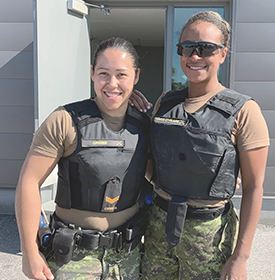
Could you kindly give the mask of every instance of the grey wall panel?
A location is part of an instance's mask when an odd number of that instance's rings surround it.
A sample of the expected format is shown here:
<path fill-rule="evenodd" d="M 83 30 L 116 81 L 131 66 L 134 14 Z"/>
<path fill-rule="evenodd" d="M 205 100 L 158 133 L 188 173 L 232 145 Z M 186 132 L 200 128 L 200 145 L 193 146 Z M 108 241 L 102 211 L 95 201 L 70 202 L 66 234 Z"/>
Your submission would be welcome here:
<path fill-rule="evenodd" d="M 34 129 L 34 108 L 32 107 L 15 107 L 4 106 L 0 107 L 0 133 L 33 133 Z"/>
<path fill-rule="evenodd" d="M 260 0 L 262 1 L 256 0 L 236 0 L 237 8 L 237 14 L 238 22 L 274 22 L 275 9 L 274 0 Z"/>
<path fill-rule="evenodd" d="M 269 196 L 275 196 L 275 184 L 274 180 L 275 168 L 274 166 L 272 167 L 267 167 L 266 169 L 264 185 L 264 195 Z"/>
<path fill-rule="evenodd" d="M 234 81 L 262 81 L 271 82 L 275 81 L 275 53 L 237 53 L 234 67 L 235 69 L 235 74 Z"/>
<path fill-rule="evenodd" d="M 6 185 L 11 187 L 14 188 L 18 181 L 19 175 L 23 162 L 23 160 L 0 160 L 0 168 L 1 172 L 0 175 L 0 179 L 1 185 Z"/>
<path fill-rule="evenodd" d="M 11 0 L 7 1 L 5 0 L 0 0 L 0 16 L 1 22 L 32 22 L 33 18 L 33 0 Z"/>
<path fill-rule="evenodd" d="M 270 139 L 270 143 L 268 155 L 267 166 L 275 166 L 275 139 Z"/>
<path fill-rule="evenodd" d="M 0 213 L 14 213 L 14 193 L 23 161 L 29 148 L 34 128 L 34 117 L 33 52 L 33 0 L 10 0 L 8 1 L 0 0 L 0 145 Z"/>
<path fill-rule="evenodd" d="M 33 79 L 33 53 L 31 52 L 22 52 L 4 51 L 0 51 L 0 79 L 7 78 L 15 79 L 19 78 L 24 79 Z"/>
<path fill-rule="evenodd" d="M 0 23 L 0 38 L 5 38 L 5 40 L 1 40 L 0 49 L 0 51 L 20 51 L 26 48 L 33 40 L 33 24 L 31 23 Z"/>
<path fill-rule="evenodd" d="M 274 75 L 275 66 L 275 4 L 274 0 L 237 0 L 234 1 L 236 14 L 232 16 L 234 20 L 233 24 L 232 41 L 232 58 L 230 83 L 231 87 L 238 91 L 252 96 L 260 106 L 268 126 L 271 144 L 269 148 L 269 152 L 266 173 L 266 179 L 264 185 L 264 195 L 269 196 L 275 196 L 275 190 L 274 186 L 275 178 L 275 125 L 274 121 L 275 117 L 275 73 Z"/>
<path fill-rule="evenodd" d="M 1 106 L 34 106 L 34 83 L 33 79 L 26 80 L 24 79 L 0 79 L 0 102 Z"/>
<path fill-rule="evenodd" d="M 275 82 L 236 82 L 234 85 L 234 89 L 239 92 L 251 96 L 260 106 L 262 110 L 275 110 Z"/>
<path fill-rule="evenodd" d="M 236 27 L 236 52 L 274 52 L 275 48 L 275 23 L 238 23 Z"/>
<path fill-rule="evenodd" d="M 269 130 L 269 134 L 270 138 L 275 138 L 275 127 L 274 123 L 275 115 L 275 111 L 267 111 L 266 110 L 262 111 L 262 112 L 265 119 Z"/>
<path fill-rule="evenodd" d="M 24 160 L 29 149 L 30 144 L 32 140 L 33 134 L 19 134 L 13 133 L 15 134 L 0 134 L 0 159 L 3 160 Z"/>

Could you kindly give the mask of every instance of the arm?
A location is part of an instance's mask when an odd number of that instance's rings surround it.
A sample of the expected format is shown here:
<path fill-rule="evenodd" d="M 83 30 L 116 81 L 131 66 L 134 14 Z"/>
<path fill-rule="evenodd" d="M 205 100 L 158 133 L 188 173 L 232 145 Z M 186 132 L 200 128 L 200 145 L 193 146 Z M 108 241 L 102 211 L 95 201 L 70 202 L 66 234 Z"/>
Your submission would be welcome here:
<path fill-rule="evenodd" d="M 152 103 L 150 103 L 140 91 L 136 90 L 135 89 L 132 93 L 131 97 L 130 95 L 129 103 L 131 106 L 135 106 L 138 110 L 142 112 L 146 112 L 148 110 L 153 106 Z"/>
<path fill-rule="evenodd" d="M 240 221 L 239 232 L 236 247 L 232 256 L 228 260 L 225 265 L 220 279 L 223 280 L 227 279 L 230 280 L 247 280 L 247 261 L 249 257 L 253 239 L 260 215 L 262 202 L 263 186 L 268 151 L 268 147 L 264 147 L 246 151 L 239 152 L 242 181 L 242 186 L 243 190 L 241 207 L 240 212 Z"/>
<path fill-rule="evenodd" d="M 32 279 L 44 280 L 45 279 L 53 279 L 53 275 L 47 265 L 45 260 L 39 252 L 37 242 L 37 233 L 39 225 L 39 221 L 41 212 L 41 208 L 40 187 L 44 181 L 54 168 L 58 160 L 58 159 L 45 156 L 34 151 L 30 150 L 22 167 L 16 191 L 15 204 L 15 209 L 21 244 L 21 249 L 23 254 L 22 263 L 22 270 L 26 276 Z"/>

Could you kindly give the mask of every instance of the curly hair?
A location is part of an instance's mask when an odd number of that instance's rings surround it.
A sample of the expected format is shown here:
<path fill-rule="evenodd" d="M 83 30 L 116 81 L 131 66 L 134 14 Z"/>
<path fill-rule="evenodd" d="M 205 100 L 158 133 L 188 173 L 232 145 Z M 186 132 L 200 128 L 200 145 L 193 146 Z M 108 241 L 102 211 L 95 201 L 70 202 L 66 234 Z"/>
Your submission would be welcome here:
<path fill-rule="evenodd" d="M 211 11 L 203 11 L 197 13 L 190 17 L 187 23 L 183 26 L 180 37 L 181 39 L 182 34 L 187 27 L 188 27 L 195 22 L 199 21 L 204 22 L 208 22 L 213 24 L 219 28 L 222 34 L 221 42 L 224 46 L 228 48 L 229 46 L 231 28 L 228 22 L 221 17 L 217 12 Z"/>

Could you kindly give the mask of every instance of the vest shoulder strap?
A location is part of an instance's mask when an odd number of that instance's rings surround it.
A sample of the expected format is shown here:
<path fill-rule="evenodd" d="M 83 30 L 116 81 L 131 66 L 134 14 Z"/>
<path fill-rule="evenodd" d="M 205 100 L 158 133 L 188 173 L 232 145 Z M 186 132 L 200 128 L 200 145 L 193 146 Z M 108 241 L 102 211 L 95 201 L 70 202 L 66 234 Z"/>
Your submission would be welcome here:
<path fill-rule="evenodd" d="M 161 104 L 171 102 L 179 103 L 184 101 L 186 99 L 188 92 L 188 88 L 186 88 L 182 90 L 174 90 L 167 92 L 163 98 L 161 100 Z"/>
<path fill-rule="evenodd" d="M 64 108 L 66 109 L 73 119 L 73 120 L 77 126 L 81 126 L 81 123 L 89 121 L 87 120 L 93 118 L 94 120 L 93 122 L 100 120 L 102 120 L 102 117 L 100 112 L 95 102 L 90 99 L 86 99 L 86 100 L 76 102 L 65 105 Z"/>
<path fill-rule="evenodd" d="M 225 112 L 233 116 L 237 114 L 247 100 L 253 99 L 251 97 L 243 94 L 241 94 L 233 90 L 229 89 L 226 88 L 218 93 L 207 102 L 207 105 L 211 106 L 224 111 Z"/>
<path fill-rule="evenodd" d="M 64 106 L 64 107 L 68 112 L 71 116 L 76 125 L 80 128 L 89 124 L 104 120 L 102 119 L 101 113 L 98 108 L 95 102 L 90 99 L 87 99 L 82 101 L 71 103 Z M 132 123 L 135 126 L 145 131 L 148 131 L 150 126 L 150 118 L 147 114 L 139 112 L 135 107 L 128 106 L 126 117 L 126 122 Z"/>
<path fill-rule="evenodd" d="M 128 107 L 126 117 L 126 122 L 128 122 L 141 129 L 146 132 L 148 132 L 150 127 L 150 122 L 151 124 L 150 118 L 147 114 L 139 112 L 136 108 L 128 105 Z"/>

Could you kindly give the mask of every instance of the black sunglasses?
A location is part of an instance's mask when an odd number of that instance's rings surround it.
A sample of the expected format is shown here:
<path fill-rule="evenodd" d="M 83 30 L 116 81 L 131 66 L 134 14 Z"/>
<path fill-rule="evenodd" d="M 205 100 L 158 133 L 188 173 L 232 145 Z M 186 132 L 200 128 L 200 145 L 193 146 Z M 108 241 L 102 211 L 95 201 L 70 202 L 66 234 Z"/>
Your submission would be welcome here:
<path fill-rule="evenodd" d="M 177 46 L 177 54 L 181 56 L 191 57 L 194 51 L 196 50 L 199 57 L 207 57 L 213 55 L 215 50 L 217 50 L 219 48 L 224 48 L 225 46 L 221 44 L 207 41 L 185 41 L 181 43 L 178 43 Z"/>

